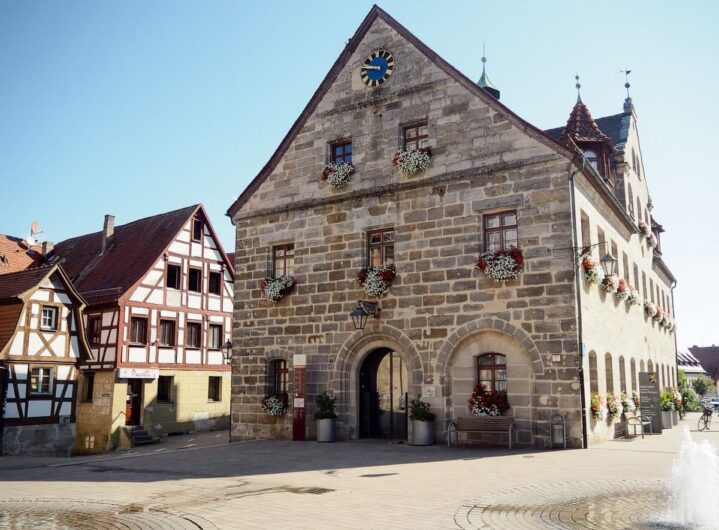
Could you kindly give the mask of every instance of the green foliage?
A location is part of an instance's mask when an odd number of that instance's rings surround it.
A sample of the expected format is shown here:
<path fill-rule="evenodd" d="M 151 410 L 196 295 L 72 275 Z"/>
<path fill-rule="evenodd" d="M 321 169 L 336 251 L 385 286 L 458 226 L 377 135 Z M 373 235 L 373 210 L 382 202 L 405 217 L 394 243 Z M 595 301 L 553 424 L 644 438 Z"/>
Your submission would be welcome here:
<path fill-rule="evenodd" d="M 420 397 L 416 396 L 410 403 L 410 420 L 427 421 L 433 421 L 435 418 L 435 414 L 430 411 L 430 407 L 429 403 L 422 401 Z"/>
<path fill-rule="evenodd" d="M 686 412 L 700 412 L 702 408 L 699 402 L 696 392 L 686 383 L 685 386 L 681 388 L 680 393 L 681 391 L 683 405 Z"/>
<path fill-rule="evenodd" d="M 672 411 L 676 410 L 675 407 L 675 396 L 672 390 L 666 389 L 661 391 L 660 396 L 660 405 L 662 411 Z"/>
<path fill-rule="evenodd" d="M 314 419 L 332 419 L 337 417 L 335 410 L 335 406 L 336 398 L 330 398 L 329 393 L 326 391 L 318 395 L 315 402 L 317 409 L 314 415 Z"/>
<path fill-rule="evenodd" d="M 692 384 L 694 391 L 700 396 L 704 396 L 712 388 L 713 384 L 712 380 L 706 376 L 702 374 L 695 379 Z"/>
<path fill-rule="evenodd" d="M 679 369 L 681 370 L 678 370 L 678 384 L 680 389 L 682 389 L 689 386 L 688 383 L 684 370 Z"/>

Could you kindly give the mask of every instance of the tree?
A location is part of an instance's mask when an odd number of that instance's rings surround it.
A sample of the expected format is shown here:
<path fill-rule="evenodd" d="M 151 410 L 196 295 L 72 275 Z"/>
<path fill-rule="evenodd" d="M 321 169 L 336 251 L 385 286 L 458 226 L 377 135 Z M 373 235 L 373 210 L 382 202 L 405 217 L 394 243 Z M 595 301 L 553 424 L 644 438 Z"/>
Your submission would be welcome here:
<path fill-rule="evenodd" d="M 706 376 L 702 374 L 695 379 L 692 384 L 694 390 L 699 396 L 703 396 L 710 390 L 713 385 L 713 381 Z"/>

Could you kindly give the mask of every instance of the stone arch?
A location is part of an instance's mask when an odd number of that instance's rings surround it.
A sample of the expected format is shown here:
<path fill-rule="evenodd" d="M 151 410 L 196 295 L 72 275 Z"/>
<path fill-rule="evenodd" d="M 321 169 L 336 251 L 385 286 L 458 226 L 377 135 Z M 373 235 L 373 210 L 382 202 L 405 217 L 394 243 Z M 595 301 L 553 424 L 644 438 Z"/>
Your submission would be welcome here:
<path fill-rule="evenodd" d="M 424 378 L 422 359 L 414 344 L 402 331 L 386 324 L 378 324 L 369 329 L 358 330 L 347 338 L 340 348 L 335 359 L 331 379 L 328 386 L 333 395 L 337 399 L 338 429 L 341 438 L 356 438 L 358 430 L 358 382 L 360 366 L 369 353 L 379 348 L 388 348 L 397 353 L 406 365 L 409 377 L 408 388 L 410 395 L 419 395 Z"/>
<path fill-rule="evenodd" d="M 437 354 L 436 366 L 437 372 L 441 377 L 445 374 L 450 357 L 458 345 L 468 337 L 482 331 L 494 330 L 514 338 L 526 351 L 529 355 L 534 376 L 544 375 L 545 368 L 542 359 L 534 342 L 523 330 L 501 319 L 495 318 L 480 318 L 465 324 L 453 332 L 444 343 Z"/>
<path fill-rule="evenodd" d="M 538 442 L 536 429 L 537 415 L 537 407 L 541 406 L 536 387 L 537 381 L 545 374 L 543 362 L 534 342 L 525 332 L 503 320 L 494 318 L 480 318 L 464 325 L 450 335 L 438 352 L 435 369 L 441 385 L 444 402 L 444 423 L 442 430 L 456 417 L 469 414 L 466 403 L 477 380 L 476 358 L 485 353 L 498 353 L 506 356 L 507 390 L 511 407 L 509 414 L 515 418 L 518 443 L 534 445 Z"/>

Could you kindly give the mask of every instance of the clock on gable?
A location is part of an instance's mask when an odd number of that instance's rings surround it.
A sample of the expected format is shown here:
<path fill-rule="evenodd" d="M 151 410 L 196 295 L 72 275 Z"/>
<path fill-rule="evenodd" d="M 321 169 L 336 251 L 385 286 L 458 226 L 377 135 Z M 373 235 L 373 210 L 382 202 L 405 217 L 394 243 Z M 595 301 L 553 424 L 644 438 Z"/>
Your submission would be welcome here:
<path fill-rule="evenodd" d="M 394 66 L 394 59 L 392 53 L 386 50 L 378 50 L 371 53 L 362 64 L 360 68 L 362 82 L 369 87 L 375 87 L 381 85 L 390 77 L 393 72 Z"/>

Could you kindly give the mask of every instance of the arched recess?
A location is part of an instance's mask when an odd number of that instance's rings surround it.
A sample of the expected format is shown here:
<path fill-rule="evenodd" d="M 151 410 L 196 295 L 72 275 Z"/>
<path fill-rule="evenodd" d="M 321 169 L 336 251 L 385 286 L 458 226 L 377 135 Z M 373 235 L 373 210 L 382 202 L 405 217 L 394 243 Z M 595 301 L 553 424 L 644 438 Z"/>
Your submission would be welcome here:
<path fill-rule="evenodd" d="M 614 393 L 615 389 L 614 382 L 612 355 L 609 353 L 605 353 L 605 376 L 606 392 L 609 394 Z"/>
<path fill-rule="evenodd" d="M 595 394 L 599 393 L 598 375 L 597 366 L 597 359 L 595 351 L 590 351 L 588 355 L 589 372 L 590 392 Z"/>
<path fill-rule="evenodd" d="M 640 372 L 645 372 L 645 364 L 643 358 L 640 362 Z"/>
<path fill-rule="evenodd" d="M 536 389 L 536 377 L 544 374 L 544 367 L 540 356 L 533 342 L 524 332 L 505 322 L 497 319 L 479 319 L 464 326 L 451 335 L 437 353 L 436 372 L 440 379 L 445 404 L 443 429 L 452 419 L 470 415 L 467 402 L 478 379 L 477 359 L 488 353 L 501 354 L 506 364 L 507 395 L 510 406 L 509 415 L 515 418 L 518 443 L 535 445 L 534 425 L 536 420 L 536 408 L 546 396 L 538 396 Z"/>
<path fill-rule="evenodd" d="M 638 390 L 638 385 L 636 365 L 635 359 L 632 357 L 630 361 L 630 378 L 631 376 L 630 385 L 630 391 Z"/>
<path fill-rule="evenodd" d="M 654 372 L 654 364 L 652 360 L 650 359 L 649 358 L 647 365 L 647 370 L 649 373 Z"/>
<path fill-rule="evenodd" d="M 625 393 L 627 392 L 626 377 L 626 371 L 625 360 L 624 356 L 619 356 L 619 378 L 620 386 L 619 388 L 620 392 Z"/>
<path fill-rule="evenodd" d="M 368 329 L 355 331 L 341 346 L 335 359 L 332 377 L 329 383 L 329 389 L 337 400 L 338 426 L 340 438 L 356 438 L 358 431 L 358 392 L 359 370 L 363 360 L 372 352 L 380 348 L 390 349 L 398 354 L 407 367 L 408 379 L 408 392 L 410 396 L 420 395 L 423 378 L 423 367 L 421 357 L 413 343 L 402 331 L 385 324 L 380 324 Z"/>

